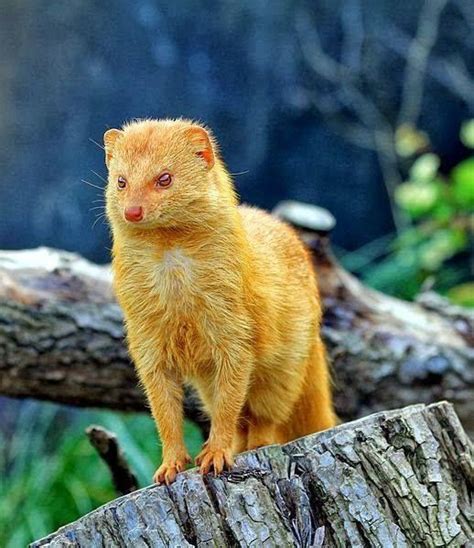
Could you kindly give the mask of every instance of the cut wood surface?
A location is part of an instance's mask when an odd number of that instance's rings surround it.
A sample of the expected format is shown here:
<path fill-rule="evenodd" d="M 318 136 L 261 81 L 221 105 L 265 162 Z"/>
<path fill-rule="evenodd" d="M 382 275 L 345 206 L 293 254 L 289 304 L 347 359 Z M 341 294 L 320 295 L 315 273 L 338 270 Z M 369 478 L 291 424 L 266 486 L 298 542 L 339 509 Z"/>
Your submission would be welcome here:
<path fill-rule="evenodd" d="M 474 465 L 472 447 L 451 405 L 443 402 L 428 406 L 418 405 L 391 412 L 384 412 L 279 446 L 271 446 L 239 455 L 234 469 L 217 477 L 199 475 L 195 469 L 181 474 L 172 486 L 151 486 L 111 502 L 32 545 L 36 547 L 82 546 L 89 548 L 99 547 L 272 546 L 311 546 L 458 547 L 474 541 L 472 496 Z"/>

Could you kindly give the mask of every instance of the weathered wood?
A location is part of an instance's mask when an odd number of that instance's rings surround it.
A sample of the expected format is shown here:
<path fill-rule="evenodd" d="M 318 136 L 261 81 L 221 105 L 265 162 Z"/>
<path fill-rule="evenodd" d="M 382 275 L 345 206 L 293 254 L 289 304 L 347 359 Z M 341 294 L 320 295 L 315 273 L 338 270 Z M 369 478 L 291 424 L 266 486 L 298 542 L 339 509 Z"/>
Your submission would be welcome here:
<path fill-rule="evenodd" d="M 181 474 L 171 487 L 151 486 L 113 501 L 44 539 L 36 542 L 31 546 L 123 547 L 160 546 L 326 546 L 330 547 L 361 546 L 397 547 L 410 546 L 436 547 L 461 546 L 474 539 L 472 496 L 474 464 L 472 447 L 451 405 L 444 402 L 428 406 L 416 405 L 398 411 L 384 412 L 280 446 L 271 446 L 237 456 L 235 469 L 216 478 L 210 475 L 203 478 L 194 470 Z"/>
<path fill-rule="evenodd" d="M 109 267 L 94 265 L 73 254 L 42 248 L 35 250 L 0 253 L 0 394 L 16 397 L 32 397 L 83 406 L 95 406 L 129 410 L 144 410 L 146 404 L 123 343 L 122 313 L 113 298 Z M 336 407 L 342 419 L 349 420 L 380 410 L 419 402 L 428 403 L 441 399 L 452 400 L 466 429 L 474 434 L 474 384 L 473 313 L 440 305 L 439 298 L 421 304 L 403 302 L 369 289 L 339 266 L 331 254 L 325 230 L 331 226 L 331 218 L 309 222 L 307 213 L 300 221 L 283 209 L 279 211 L 298 227 L 313 253 L 325 307 L 323 334 L 334 369 Z M 186 414 L 205 429 L 207 425 L 194 395 L 189 392 L 186 402 Z M 318 231 L 318 224 L 327 228 Z"/>
<path fill-rule="evenodd" d="M 325 306 L 323 335 L 335 373 L 336 391 L 336 407 L 341 417 L 347 419 L 363 416 L 372 412 L 417 403 L 429 403 L 445 398 L 455 404 L 456 410 L 468 432 L 474 435 L 474 311 L 453 306 L 439 296 L 431 299 L 427 296 L 418 303 L 411 303 L 397 299 L 368 288 L 341 267 L 332 255 L 327 237 L 303 231 L 302 236 L 312 250 Z M 438 303 L 436 308 L 431 306 L 434 300 Z M 439 303 L 444 302 L 444 309 Z"/>

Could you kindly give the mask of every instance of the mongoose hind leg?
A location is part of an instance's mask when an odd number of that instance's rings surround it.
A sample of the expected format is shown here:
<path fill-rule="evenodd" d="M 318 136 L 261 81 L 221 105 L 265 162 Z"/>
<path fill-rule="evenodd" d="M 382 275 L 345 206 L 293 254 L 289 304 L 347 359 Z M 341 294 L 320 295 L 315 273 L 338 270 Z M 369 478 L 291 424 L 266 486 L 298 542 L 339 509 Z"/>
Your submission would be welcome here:
<path fill-rule="evenodd" d="M 296 403 L 290 418 L 282 427 L 282 433 L 287 441 L 334 427 L 339 421 L 333 407 L 331 392 L 331 381 L 329 376 L 323 344 L 320 339 L 317 339 L 311 356 L 309 360 L 303 391 Z"/>
<path fill-rule="evenodd" d="M 278 425 L 270 420 L 257 417 L 250 415 L 248 428 L 247 449 L 249 450 L 273 444 L 281 443 L 282 441 Z"/>
<path fill-rule="evenodd" d="M 233 450 L 234 454 L 242 453 L 247 450 L 248 444 L 248 419 L 246 415 L 243 415 L 240 420 L 238 425 L 237 430 L 234 436 L 233 445 Z"/>

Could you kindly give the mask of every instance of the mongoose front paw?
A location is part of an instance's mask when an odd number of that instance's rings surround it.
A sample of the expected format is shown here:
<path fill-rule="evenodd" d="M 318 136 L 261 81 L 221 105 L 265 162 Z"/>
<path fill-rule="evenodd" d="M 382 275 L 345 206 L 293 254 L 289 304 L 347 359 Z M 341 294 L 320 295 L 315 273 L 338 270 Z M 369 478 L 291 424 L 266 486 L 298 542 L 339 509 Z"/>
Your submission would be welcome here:
<path fill-rule="evenodd" d="M 191 460 L 189 455 L 186 454 L 179 458 L 168 460 L 163 461 L 162 463 L 155 473 L 153 477 L 153 482 L 160 484 L 166 483 L 167 486 L 174 482 L 178 473 L 184 471 L 186 464 L 190 464 Z"/>
<path fill-rule="evenodd" d="M 230 469 L 233 465 L 233 455 L 231 449 L 223 449 L 211 447 L 206 443 L 200 453 L 195 460 L 195 464 L 200 467 L 200 472 L 204 474 L 208 473 L 212 467 L 215 476 L 221 473 L 224 468 Z"/>

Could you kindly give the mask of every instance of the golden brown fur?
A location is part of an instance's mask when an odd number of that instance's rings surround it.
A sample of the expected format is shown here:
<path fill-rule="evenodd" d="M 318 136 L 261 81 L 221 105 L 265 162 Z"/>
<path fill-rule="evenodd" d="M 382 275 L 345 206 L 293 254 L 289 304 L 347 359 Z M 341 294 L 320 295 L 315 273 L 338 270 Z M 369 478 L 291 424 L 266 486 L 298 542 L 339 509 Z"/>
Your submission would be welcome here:
<path fill-rule="evenodd" d="M 170 483 L 189 460 L 182 434 L 182 410 L 183 382 L 189 382 L 197 388 L 211 420 L 210 436 L 197 460 L 204 473 L 212 467 L 216 473 L 231 465 L 233 453 L 267 444 L 285 441 L 335 425 L 329 378 L 319 330 L 321 315 L 320 302 L 310 257 L 293 230 L 263 211 L 238 205 L 232 181 L 218 154 L 216 142 L 204 128 L 187 120 L 147 120 L 130 123 L 121 130 L 109 130 L 104 137 L 109 177 L 107 192 L 107 212 L 113 233 L 113 262 L 115 291 L 125 314 L 129 348 L 150 403 L 163 442 L 163 461 L 153 479 Z M 124 220 L 124 208 L 138 205 L 143 208 L 143 218 L 139 223 Z M 163 171 L 172 174 L 173 185 L 164 189 L 157 186 L 157 178 Z M 117 190 L 118 176 L 127 180 L 127 189 Z"/>

